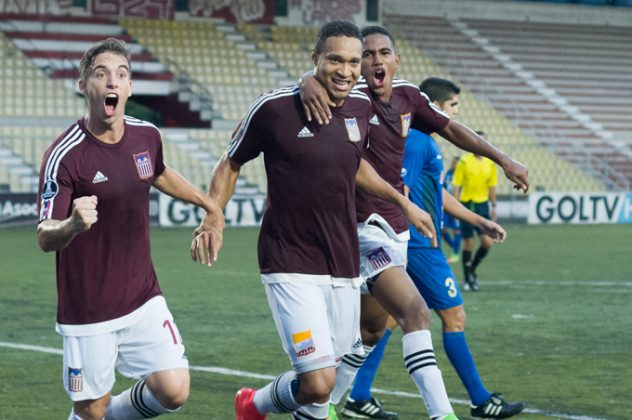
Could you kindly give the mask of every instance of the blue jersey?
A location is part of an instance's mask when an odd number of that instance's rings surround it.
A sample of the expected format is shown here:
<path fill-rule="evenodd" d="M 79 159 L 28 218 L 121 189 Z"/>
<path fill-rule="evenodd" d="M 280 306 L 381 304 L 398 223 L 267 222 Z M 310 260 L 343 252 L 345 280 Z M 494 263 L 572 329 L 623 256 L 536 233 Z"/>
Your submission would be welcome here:
<path fill-rule="evenodd" d="M 442 195 L 443 181 L 442 183 L 443 163 L 440 151 L 434 140 L 430 135 L 411 129 L 405 144 L 404 157 L 402 169 L 402 176 L 404 183 L 410 190 L 410 200 L 430 214 L 434 223 L 438 238 L 440 238 L 443 206 Z M 430 240 L 422 236 L 415 228 L 411 226 L 410 230 L 411 238 L 409 242 L 409 248 L 431 247 Z"/>
<path fill-rule="evenodd" d="M 454 169 L 451 168 L 446 171 L 445 176 L 443 181 L 444 187 L 450 194 L 452 194 L 454 190 L 454 185 L 453 187 L 452 182 L 454 175 Z"/>

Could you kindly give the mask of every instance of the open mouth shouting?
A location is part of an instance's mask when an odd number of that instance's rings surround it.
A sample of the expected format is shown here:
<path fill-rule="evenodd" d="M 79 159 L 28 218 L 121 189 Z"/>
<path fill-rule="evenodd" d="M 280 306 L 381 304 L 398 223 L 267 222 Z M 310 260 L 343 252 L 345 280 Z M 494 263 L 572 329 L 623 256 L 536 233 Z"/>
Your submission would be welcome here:
<path fill-rule="evenodd" d="M 119 101 L 119 97 L 117 94 L 113 93 L 109 93 L 106 97 L 104 103 L 104 107 L 106 116 L 110 117 L 115 115 L 115 111 L 118 103 Z"/>
<path fill-rule="evenodd" d="M 377 69 L 373 74 L 373 84 L 376 89 L 382 88 L 384 85 L 384 81 L 386 74 L 384 70 L 382 69 Z"/>

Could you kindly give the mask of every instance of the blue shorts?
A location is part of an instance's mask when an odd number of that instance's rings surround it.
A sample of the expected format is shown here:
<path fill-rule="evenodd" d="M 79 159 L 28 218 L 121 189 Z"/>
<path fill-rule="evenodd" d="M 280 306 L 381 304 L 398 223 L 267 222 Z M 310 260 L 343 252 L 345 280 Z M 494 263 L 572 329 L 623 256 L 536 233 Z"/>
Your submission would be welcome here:
<path fill-rule="evenodd" d="M 444 212 L 443 215 L 443 228 L 452 229 L 460 229 L 460 221 L 457 219 L 448 214 L 448 213 Z"/>
<path fill-rule="evenodd" d="M 470 210 L 486 219 L 490 219 L 489 200 L 481 203 L 476 203 L 472 201 L 467 202 L 462 202 L 463 205 Z M 467 222 L 463 221 L 461 227 L 462 237 L 465 239 L 472 238 L 474 235 L 475 230 L 480 236 L 481 230 L 477 227 L 475 227 Z"/>
<path fill-rule="evenodd" d="M 407 271 L 409 275 L 430 309 L 448 309 L 464 304 L 458 284 L 445 256 L 440 249 L 433 248 L 408 248 L 408 258 Z"/>

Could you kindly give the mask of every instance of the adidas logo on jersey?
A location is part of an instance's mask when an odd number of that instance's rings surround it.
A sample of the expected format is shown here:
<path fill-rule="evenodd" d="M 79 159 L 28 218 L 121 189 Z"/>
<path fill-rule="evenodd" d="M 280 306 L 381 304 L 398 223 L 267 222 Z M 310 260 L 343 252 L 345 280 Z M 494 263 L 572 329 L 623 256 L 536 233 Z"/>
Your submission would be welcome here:
<path fill-rule="evenodd" d="M 301 129 L 297 135 L 298 138 L 302 138 L 313 137 L 314 135 L 307 127 L 303 127 L 303 129 Z"/>
<path fill-rule="evenodd" d="M 100 183 L 108 181 L 108 177 L 104 175 L 101 171 L 97 171 L 92 181 L 93 184 Z"/>
<path fill-rule="evenodd" d="M 373 125 L 378 125 L 379 127 L 379 120 L 377 116 L 377 115 L 374 114 L 369 121 L 369 123 Z"/>

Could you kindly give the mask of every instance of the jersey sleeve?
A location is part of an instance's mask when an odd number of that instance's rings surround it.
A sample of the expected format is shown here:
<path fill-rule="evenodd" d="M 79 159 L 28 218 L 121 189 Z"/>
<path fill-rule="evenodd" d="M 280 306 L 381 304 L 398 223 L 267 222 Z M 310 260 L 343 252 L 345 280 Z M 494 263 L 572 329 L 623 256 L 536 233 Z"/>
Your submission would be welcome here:
<path fill-rule="evenodd" d="M 266 135 L 266 115 L 269 111 L 267 104 L 259 107 L 257 101 L 251 105 L 247 113 L 240 122 L 231 139 L 228 149 L 228 156 L 239 165 L 242 165 L 258 156 L 263 150 L 263 142 Z"/>
<path fill-rule="evenodd" d="M 53 168 L 51 167 L 52 159 L 50 150 L 43 160 L 40 171 L 38 191 L 38 204 L 39 222 L 47 220 L 65 220 L 69 215 L 72 203 L 73 191 L 73 181 L 67 168 L 62 162 Z"/>
<path fill-rule="evenodd" d="M 162 138 L 160 132 L 158 132 L 157 139 L 157 147 L 155 155 L 156 155 L 155 163 L 154 168 L 155 168 L 154 175 L 156 177 L 160 176 L 164 171 L 166 167 L 164 161 L 163 149 L 163 145 Z"/>
<path fill-rule="evenodd" d="M 423 134 L 416 130 L 410 130 L 409 135 L 405 142 L 404 157 L 402 167 L 402 177 L 404 184 L 410 187 L 415 183 L 423 169 L 424 162 L 426 161 L 428 153 L 427 142 L 424 141 Z"/>
<path fill-rule="evenodd" d="M 413 94 L 414 104 L 415 106 L 413 119 L 411 127 L 424 133 L 429 134 L 443 130 L 449 122 L 449 117 L 433 104 L 431 103 L 426 95 L 417 89 Z"/>

